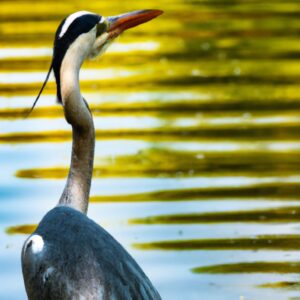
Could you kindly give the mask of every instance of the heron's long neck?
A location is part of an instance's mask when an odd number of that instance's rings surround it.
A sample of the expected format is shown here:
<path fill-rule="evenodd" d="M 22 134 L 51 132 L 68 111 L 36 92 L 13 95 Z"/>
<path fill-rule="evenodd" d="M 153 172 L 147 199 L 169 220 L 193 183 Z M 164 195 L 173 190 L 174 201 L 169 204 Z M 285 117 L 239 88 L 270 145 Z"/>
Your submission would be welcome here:
<path fill-rule="evenodd" d="M 81 62 L 76 65 L 71 57 L 70 62 L 66 57 L 63 61 L 60 74 L 61 76 L 61 92 L 64 108 L 65 117 L 68 123 L 72 125 L 73 144 L 72 145 L 71 164 L 66 185 L 59 201 L 59 205 L 64 205 L 72 207 L 84 213 L 87 212 L 89 197 L 93 167 L 94 156 L 95 134 L 92 116 L 87 104 L 81 95 L 79 84 L 79 73 Z"/>

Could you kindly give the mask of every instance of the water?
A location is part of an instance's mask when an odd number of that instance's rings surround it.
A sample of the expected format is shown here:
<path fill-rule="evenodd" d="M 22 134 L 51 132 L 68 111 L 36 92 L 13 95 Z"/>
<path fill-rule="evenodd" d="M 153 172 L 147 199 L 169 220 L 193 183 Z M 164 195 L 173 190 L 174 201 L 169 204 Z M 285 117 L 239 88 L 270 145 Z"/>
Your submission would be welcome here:
<path fill-rule="evenodd" d="M 38 92 L 50 63 L 53 35 L 61 19 L 76 10 L 90 10 L 107 16 L 137 9 L 153 7 L 164 10 L 165 14 L 158 19 L 126 32 L 101 59 L 86 62 L 81 73 L 81 89 L 91 107 L 95 120 L 97 138 L 94 177 L 91 193 L 89 216 L 113 234 L 136 259 L 150 277 L 164 299 L 281 299 L 299 299 L 300 201 L 300 83 L 300 5 L 298 1 L 232 0 L 179 0 L 135 3 L 120 1 L 37 1 L 17 0 L 0 3 L 0 281 L 0 299 L 26 299 L 20 267 L 20 253 L 23 242 L 45 213 L 55 205 L 63 188 L 70 158 L 71 144 L 70 128 L 64 120 L 61 107 L 55 103 L 55 84 L 52 76 L 36 108 L 28 119 L 23 118 Z"/>

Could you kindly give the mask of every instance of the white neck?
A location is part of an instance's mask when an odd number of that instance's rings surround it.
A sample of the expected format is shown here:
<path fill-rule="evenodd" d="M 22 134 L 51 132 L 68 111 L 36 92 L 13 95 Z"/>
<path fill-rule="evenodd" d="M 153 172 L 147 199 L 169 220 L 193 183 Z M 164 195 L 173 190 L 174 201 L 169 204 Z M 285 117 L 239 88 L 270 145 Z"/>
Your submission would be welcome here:
<path fill-rule="evenodd" d="M 72 127 L 73 141 L 71 159 L 71 164 L 66 185 L 58 205 L 63 205 L 72 207 L 84 213 L 87 212 L 89 197 L 93 167 L 95 139 L 95 134 L 92 116 L 87 104 L 80 93 L 79 78 L 79 73 L 81 65 L 87 53 L 86 49 L 88 41 L 78 41 L 71 45 L 63 59 L 60 71 L 61 85 L 61 92 L 64 109 L 65 118 Z M 88 38 L 83 35 L 83 38 Z"/>

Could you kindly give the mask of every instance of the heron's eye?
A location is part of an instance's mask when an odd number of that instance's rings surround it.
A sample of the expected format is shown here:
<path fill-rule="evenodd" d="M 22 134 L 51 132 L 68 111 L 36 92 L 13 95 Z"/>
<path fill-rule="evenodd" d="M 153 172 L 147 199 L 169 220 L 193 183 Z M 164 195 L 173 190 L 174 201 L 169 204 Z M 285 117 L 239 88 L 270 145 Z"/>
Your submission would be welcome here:
<path fill-rule="evenodd" d="M 98 23 L 97 26 L 97 36 L 99 36 L 105 32 L 107 31 L 108 24 L 104 21 L 105 22 Z"/>

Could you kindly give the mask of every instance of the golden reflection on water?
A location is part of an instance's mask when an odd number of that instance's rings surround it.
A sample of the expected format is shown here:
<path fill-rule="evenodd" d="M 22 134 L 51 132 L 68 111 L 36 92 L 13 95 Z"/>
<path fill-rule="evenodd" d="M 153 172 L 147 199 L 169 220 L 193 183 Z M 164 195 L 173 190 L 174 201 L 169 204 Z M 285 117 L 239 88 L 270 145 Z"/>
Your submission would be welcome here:
<path fill-rule="evenodd" d="M 15 234 L 29 234 L 33 233 L 37 226 L 36 224 L 27 224 L 25 225 L 13 226 L 6 228 L 6 233 L 10 235 Z"/>
<path fill-rule="evenodd" d="M 298 1 L 290 1 L 168 0 L 154 3 L 157 8 L 165 10 L 163 17 L 132 30 L 122 36 L 103 58 L 85 63 L 81 75 L 81 88 L 90 105 L 95 118 L 97 143 L 119 142 L 123 147 L 114 145 L 96 156 L 91 209 L 113 207 L 107 217 L 122 236 L 128 231 L 127 244 L 141 255 L 141 263 L 147 265 L 151 259 L 152 277 L 166 299 L 183 298 L 204 293 L 204 299 L 221 299 L 224 295 L 224 285 L 229 300 L 245 294 L 245 299 L 273 298 L 278 299 L 297 299 L 299 291 L 298 279 L 290 274 L 300 274 L 299 260 L 296 255 L 300 250 L 299 220 L 300 178 L 300 114 L 300 39 L 300 6 Z M 153 2 L 100 1 L 84 2 L 78 0 L 59 2 L 44 0 L 36 2 L 19 0 L 12 3 L 4 0 L 0 4 L 0 143 L 2 175 L 0 188 L 3 204 L 0 209 L 1 228 L 9 244 L 21 234 L 31 234 L 41 216 L 35 209 L 45 212 L 50 200 L 31 202 L 24 186 L 42 196 L 47 196 L 38 184 L 45 184 L 46 188 L 56 190 L 68 173 L 67 153 L 58 153 L 57 147 L 71 142 L 71 133 L 69 127 L 61 127 L 63 116 L 62 108 L 55 102 L 55 85 L 52 77 L 37 106 L 28 119 L 23 119 L 38 92 L 51 60 L 53 38 L 58 22 L 74 10 L 88 10 L 107 15 L 153 6 Z M 0 279 L 14 272 L 15 282 L 21 282 L 20 269 L 11 270 L 0 267 Z M 3 294 L 0 288 L 0 298 L 22 299 L 9 290 Z M 255 280 L 250 276 L 236 280 L 232 275 L 260 273 Z M 101 179 L 108 184 L 105 191 L 96 188 Z M 7 255 L 0 249 L 0 265 Z M 131 151 L 131 141 L 142 144 Z M 126 213 L 120 220 L 115 214 L 119 211 Z M 218 251 L 218 255 L 205 255 L 211 251 Z M 180 279 L 169 274 L 184 274 Z M 14 256 L 12 261 L 20 259 Z"/>
<path fill-rule="evenodd" d="M 168 202 L 177 201 L 205 201 L 215 199 L 221 200 L 238 199 L 239 201 L 244 199 L 248 201 L 250 200 L 263 198 L 265 200 L 278 200 L 278 198 L 282 200 L 299 201 L 300 194 L 299 193 L 299 184 L 288 183 L 284 184 L 276 183 L 266 183 L 262 184 L 255 184 L 248 186 L 233 187 L 201 188 L 181 189 L 161 191 L 137 194 L 121 195 L 91 196 L 90 201 L 93 202 L 137 202 L 170 201 Z"/>
<path fill-rule="evenodd" d="M 300 282 L 283 281 L 283 282 L 268 283 L 260 285 L 259 287 L 263 288 L 278 289 L 298 290 L 300 289 Z M 298 273 L 297 271 L 296 273 Z"/>
<path fill-rule="evenodd" d="M 206 267 L 194 268 L 192 271 L 196 273 L 203 273 L 222 274 L 239 273 L 237 274 L 244 273 L 278 273 L 282 274 L 293 273 L 300 273 L 300 262 L 254 262 L 252 263 L 247 263 L 231 264 L 211 266 Z M 293 282 L 282 282 L 274 284 L 268 284 L 262 285 L 259 287 L 272 288 L 292 288 L 296 289 L 299 288 L 299 283 Z"/>
<path fill-rule="evenodd" d="M 233 159 L 231 152 L 227 153 L 212 153 L 206 152 L 202 153 L 190 151 L 179 151 L 151 148 L 144 151 L 140 151 L 134 155 L 126 155 L 103 158 L 96 157 L 93 177 L 106 177 L 122 176 L 135 177 L 191 177 L 200 176 L 204 174 L 215 176 L 223 176 L 233 174 L 241 176 L 258 176 L 257 171 L 259 176 L 290 175 L 297 175 L 300 161 L 300 157 L 299 153 L 287 152 L 272 153 L 272 155 L 260 151 L 240 153 L 236 153 Z M 65 178 L 68 171 L 68 167 L 54 167 L 50 168 L 28 169 L 17 171 L 16 176 L 23 178 L 48 178 L 54 179 Z M 286 185 L 282 184 L 283 188 Z"/>
<path fill-rule="evenodd" d="M 300 251 L 300 235 L 269 235 L 267 236 L 257 236 L 254 238 L 243 238 L 209 239 L 176 240 L 164 241 L 158 241 L 146 243 L 135 243 L 134 245 L 137 249 L 146 250 L 175 250 L 179 251 L 196 250 L 284 250 L 294 250 Z"/>
<path fill-rule="evenodd" d="M 278 223 L 300 222 L 300 208 L 296 207 L 282 207 L 274 209 L 253 210 L 239 211 L 234 211 L 210 213 L 197 213 L 183 214 L 165 215 L 155 216 L 138 219 L 133 219 L 129 220 L 130 224 L 189 224 L 214 223 L 229 223 L 240 222 L 269 223 L 271 222 Z"/>

